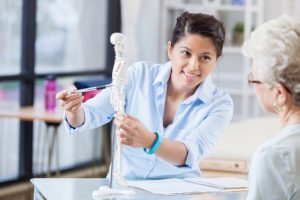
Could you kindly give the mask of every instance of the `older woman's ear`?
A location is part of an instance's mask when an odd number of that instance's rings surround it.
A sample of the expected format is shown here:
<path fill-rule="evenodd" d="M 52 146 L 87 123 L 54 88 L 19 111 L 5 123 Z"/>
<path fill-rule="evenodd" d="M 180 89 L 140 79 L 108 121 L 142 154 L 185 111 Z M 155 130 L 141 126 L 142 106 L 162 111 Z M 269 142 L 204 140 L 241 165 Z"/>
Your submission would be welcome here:
<path fill-rule="evenodd" d="M 290 93 L 284 85 L 280 83 L 277 83 L 274 87 L 275 96 L 275 100 L 278 106 L 284 106 L 289 103 L 288 100 L 290 95 L 291 95 Z"/>

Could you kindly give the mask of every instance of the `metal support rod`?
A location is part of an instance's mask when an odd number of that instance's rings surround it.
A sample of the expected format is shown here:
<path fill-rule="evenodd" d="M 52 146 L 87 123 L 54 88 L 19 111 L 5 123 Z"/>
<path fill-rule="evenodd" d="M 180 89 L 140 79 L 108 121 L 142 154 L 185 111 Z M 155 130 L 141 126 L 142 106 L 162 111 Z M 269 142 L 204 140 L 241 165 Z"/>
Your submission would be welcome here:
<path fill-rule="evenodd" d="M 111 142 L 111 167 L 109 177 L 109 187 L 112 188 L 113 186 L 113 179 L 114 163 L 114 158 L 115 150 L 114 152 L 115 142 L 115 126 L 116 125 L 112 124 L 111 135 L 111 139 L 112 137 Z"/>

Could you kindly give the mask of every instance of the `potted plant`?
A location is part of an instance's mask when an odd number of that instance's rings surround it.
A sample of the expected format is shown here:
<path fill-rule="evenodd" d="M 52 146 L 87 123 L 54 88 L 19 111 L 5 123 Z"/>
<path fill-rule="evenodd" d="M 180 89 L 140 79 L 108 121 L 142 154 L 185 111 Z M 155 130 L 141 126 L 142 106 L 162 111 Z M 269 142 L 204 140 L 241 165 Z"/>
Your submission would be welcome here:
<path fill-rule="evenodd" d="M 241 46 L 243 42 L 244 38 L 244 24 L 241 22 L 237 22 L 234 27 L 233 29 L 233 33 L 232 44 L 235 46 Z"/>

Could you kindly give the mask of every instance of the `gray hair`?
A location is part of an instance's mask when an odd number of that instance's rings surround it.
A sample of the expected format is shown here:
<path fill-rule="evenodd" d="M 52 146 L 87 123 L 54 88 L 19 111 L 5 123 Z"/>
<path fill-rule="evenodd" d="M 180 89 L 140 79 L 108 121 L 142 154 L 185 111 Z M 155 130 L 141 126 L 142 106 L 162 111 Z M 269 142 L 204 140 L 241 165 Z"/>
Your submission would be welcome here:
<path fill-rule="evenodd" d="M 295 105 L 300 106 L 300 17 L 293 17 L 285 15 L 269 21 L 258 27 L 244 43 L 242 49 L 244 55 L 253 59 L 253 63 L 258 69 L 258 76 L 266 85 L 272 86 L 277 83 L 283 84 L 292 95 Z"/>

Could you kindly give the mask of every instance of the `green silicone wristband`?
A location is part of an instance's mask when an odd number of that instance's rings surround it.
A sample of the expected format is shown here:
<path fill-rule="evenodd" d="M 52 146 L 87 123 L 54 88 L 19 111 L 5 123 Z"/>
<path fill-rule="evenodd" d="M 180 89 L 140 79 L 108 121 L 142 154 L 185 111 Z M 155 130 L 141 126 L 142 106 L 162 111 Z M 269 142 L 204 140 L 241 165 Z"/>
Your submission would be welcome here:
<path fill-rule="evenodd" d="M 144 149 L 145 152 L 150 155 L 154 153 L 158 148 L 160 145 L 162 141 L 162 139 L 161 135 L 157 134 L 159 133 L 154 132 L 156 136 L 156 138 L 151 148 L 148 150 L 145 148 Z"/>

